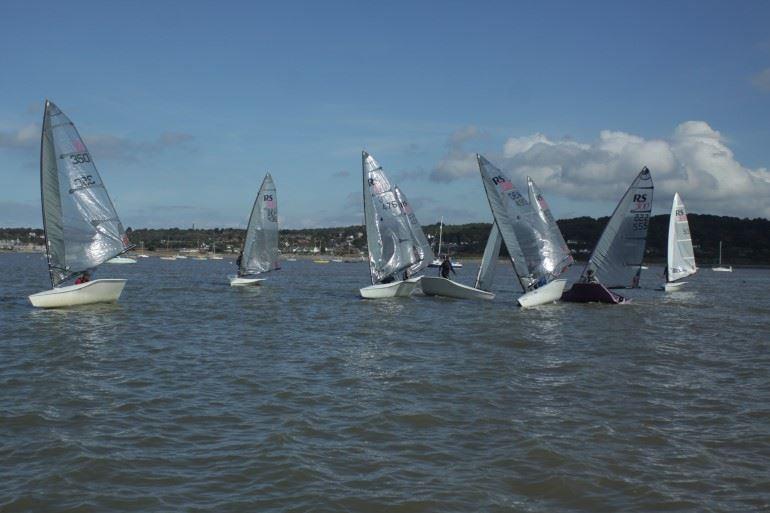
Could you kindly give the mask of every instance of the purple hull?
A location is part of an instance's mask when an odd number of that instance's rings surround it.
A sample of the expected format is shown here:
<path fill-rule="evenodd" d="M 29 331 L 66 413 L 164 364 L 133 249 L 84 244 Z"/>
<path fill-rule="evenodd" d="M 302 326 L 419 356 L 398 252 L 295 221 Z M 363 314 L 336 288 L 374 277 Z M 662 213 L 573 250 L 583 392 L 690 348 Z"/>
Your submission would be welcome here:
<path fill-rule="evenodd" d="M 561 296 L 561 300 L 567 302 L 597 302 L 613 304 L 617 304 L 626 301 L 624 297 L 612 292 L 603 285 L 599 283 L 575 283 L 572 287 Z"/>

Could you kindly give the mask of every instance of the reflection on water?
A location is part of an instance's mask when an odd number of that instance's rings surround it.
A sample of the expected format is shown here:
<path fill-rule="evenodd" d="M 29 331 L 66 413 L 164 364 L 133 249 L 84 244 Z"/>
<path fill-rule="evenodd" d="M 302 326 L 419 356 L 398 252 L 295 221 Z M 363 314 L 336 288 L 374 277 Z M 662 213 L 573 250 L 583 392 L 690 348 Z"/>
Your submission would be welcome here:
<path fill-rule="evenodd" d="M 621 306 L 559 304 L 524 310 L 516 306 L 519 289 L 509 269 L 498 271 L 494 302 L 466 302 L 422 297 L 377 301 L 360 300 L 357 290 L 368 281 L 366 265 L 287 262 L 260 287 L 229 287 L 232 261 L 141 261 L 135 265 L 102 269 L 102 275 L 128 278 L 120 303 L 49 311 L 32 309 L 25 296 L 47 288 L 44 262 L 26 255 L 0 255 L 7 272 L 0 286 L 0 396 L 2 511 L 90 510 L 359 511 L 661 511 L 754 511 L 766 509 L 763 475 L 768 475 L 766 421 L 770 272 L 738 269 L 733 276 L 702 272 L 677 292 L 659 293 L 660 268 L 643 275 L 643 289 L 624 291 L 633 301 Z M 477 267 L 469 262 L 457 278 L 470 285 Z M 742 295 L 728 293 L 740 284 Z"/>

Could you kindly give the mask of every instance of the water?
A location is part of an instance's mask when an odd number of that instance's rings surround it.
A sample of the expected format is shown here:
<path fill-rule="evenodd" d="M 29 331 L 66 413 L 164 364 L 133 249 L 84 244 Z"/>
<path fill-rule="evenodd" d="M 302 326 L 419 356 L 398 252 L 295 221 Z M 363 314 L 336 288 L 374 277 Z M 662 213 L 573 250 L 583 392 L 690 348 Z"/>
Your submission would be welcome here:
<path fill-rule="evenodd" d="M 360 301 L 356 290 L 369 282 L 366 264 L 289 262 L 260 289 L 232 289 L 227 282 L 231 261 L 163 261 L 150 258 L 128 266 L 106 265 L 97 275 L 130 279 L 119 303 L 57 311 L 33 310 L 25 296 L 49 288 L 41 255 L 3 255 L 0 291 L 0 511 L 253 511 L 406 512 L 429 511 L 768 511 L 770 503 L 770 270 L 738 270 L 731 274 L 702 270 L 681 292 L 629 291 L 632 303 L 618 306 L 562 304 L 524 311 L 515 308 L 513 274 L 501 266 L 495 302 L 469 302 L 419 297 L 384 301 Z M 643 286 L 658 285 L 660 267 L 644 273 Z M 470 284 L 477 267 L 467 262 L 458 279 Z"/>

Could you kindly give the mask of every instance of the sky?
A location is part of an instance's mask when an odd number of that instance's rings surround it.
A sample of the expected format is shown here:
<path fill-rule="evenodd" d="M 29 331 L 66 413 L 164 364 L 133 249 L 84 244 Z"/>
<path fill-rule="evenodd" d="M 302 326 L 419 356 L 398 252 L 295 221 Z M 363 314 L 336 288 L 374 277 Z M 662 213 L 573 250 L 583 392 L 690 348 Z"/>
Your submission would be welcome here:
<path fill-rule="evenodd" d="M 451 2 L 249 2 L 245 1 L 63 2 L 0 2 L 0 178 L 0 226 L 41 226 L 39 179 L 40 126 L 45 98 L 53 100 L 76 124 L 109 191 L 125 227 L 243 227 L 264 174 L 270 171 L 277 185 L 280 223 L 285 228 L 338 226 L 362 223 L 361 150 L 370 152 L 408 196 L 422 224 L 492 221 L 474 155 L 481 152 L 523 189 L 528 175 L 537 181 L 557 218 L 608 215 L 643 165 L 650 169 L 655 186 L 654 214 L 668 213 L 673 192 L 680 191 L 690 212 L 770 219 L 770 2 Z"/>

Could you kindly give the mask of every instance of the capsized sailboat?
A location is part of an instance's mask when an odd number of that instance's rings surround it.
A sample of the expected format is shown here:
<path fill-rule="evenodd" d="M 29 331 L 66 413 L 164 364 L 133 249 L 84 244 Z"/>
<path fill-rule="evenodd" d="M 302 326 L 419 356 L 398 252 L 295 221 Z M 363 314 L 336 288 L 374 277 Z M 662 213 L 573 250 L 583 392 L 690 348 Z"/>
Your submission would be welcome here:
<path fill-rule="evenodd" d="M 494 220 L 476 283 L 477 287 L 488 289 L 491 285 L 501 243 L 505 243 L 510 256 L 514 271 L 524 292 L 517 300 L 521 307 L 532 307 L 556 301 L 561 297 L 566 281 L 560 277 L 572 263 L 573 259 L 545 200 L 532 179 L 528 178 L 528 199 L 522 195 L 504 173 L 482 156 L 477 154 L 478 165 Z"/>
<path fill-rule="evenodd" d="M 666 282 L 663 289 L 669 291 L 676 290 L 685 283 L 682 279 L 697 272 L 688 221 L 685 206 L 678 192 L 676 192 L 673 199 L 669 223 L 667 254 Z"/>
<path fill-rule="evenodd" d="M 34 307 L 52 308 L 117 301 L 125 285 L 126 279 L 99 279 L 71 285 L 64 285 L 68 280 L 92 271 L 100 265 L 132 249 L 106 188 L 81 137 L 71 120 L 53 103 L 47 100 L 45 105 L 41 141 L 40 175 L 41 179 L 41 196 L 47 260 L 52 289 L 28 296 Z"/>
<path fill-rule="evenodd" d="M 644 253 L 653 198 L 653 183 L 649 169 L 645 166 L 639 173 L 619 202 L 597 243 L 589 260 L 584 269 L 578 282 L 562 295 L 562 300 L 572 302 L 599 302 L 615 304 L 626 301 L 624 297 L 609 290 L 613 288 L 638 288 Z"/>
<path fill-rule="evenodd" d="M 270 173 L 266 173 L 254 203 L 247 227 L 237 275 L 229 276 L 231 286 L 259 285 L 265 279 L 258 276 L 271 271 L 280 269 L 279 259 L 278 236 L 277 197 L 276 187 Z"/>
<path fill-rule="evenodd" d="M 363 198 L 370 276 L 372 285 L 360 289 L 360 295 L 367 299 L 374 299 L 410 296 L 421 278 L 400 279 L 403 272 L 411 276 L 424 269 L 433 259 L 432 250 L 403 192 L 389 181 L 382 168 L 372 156 L 363 150 L 362 158 Z"/>

